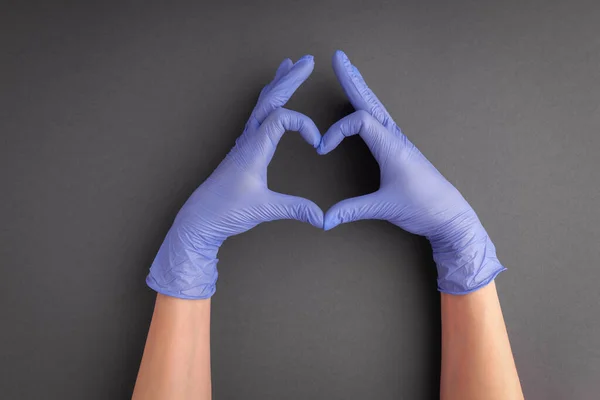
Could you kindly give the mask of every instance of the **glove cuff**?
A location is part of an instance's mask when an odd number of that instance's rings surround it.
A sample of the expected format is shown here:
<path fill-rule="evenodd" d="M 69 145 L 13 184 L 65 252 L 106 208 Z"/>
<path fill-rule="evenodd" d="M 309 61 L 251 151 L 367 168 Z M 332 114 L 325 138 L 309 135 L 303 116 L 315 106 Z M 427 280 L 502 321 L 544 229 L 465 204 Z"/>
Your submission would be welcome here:
<path fill-rule="evenodd" d="M 499 273 L 507 269 L 501 264 L 496 255 L 496 250 L 494 245 L 486 234 L 483 238 L 470 244 L 459 251 L 453 252 L 434 252 L 434 259 L 436 263 L 438 271 L 438 290 L 444 293 L 456 295 L 468 294 L 481 288 L 492 282 Z"/>
<path fill-rule="evenodd" d="M 168 237 L 161 247 L 150 269 L 146 282 L 149 287 L 161 294 L 184 299 L 208 299 L 216 292 L 216 282 L 218 277 L 216 251 L 208 256 L 203 254 L 171 246 L 170 247 Z"/>
<path fill-rule="evenodd" d="M 167 285 L 161 284 L 153 277 L 151 271 L 146 278 L 146 283 L 150 288 L 159 293 L 165 295 L 178 298 L 194 300 L 201 299 L 208 299 L 216 292 L 216 283 L 210 284 L 204 284 L 184 289 L 177 289 L 172 286 L 174 286 L 182 283 L 173 281 Z"/>

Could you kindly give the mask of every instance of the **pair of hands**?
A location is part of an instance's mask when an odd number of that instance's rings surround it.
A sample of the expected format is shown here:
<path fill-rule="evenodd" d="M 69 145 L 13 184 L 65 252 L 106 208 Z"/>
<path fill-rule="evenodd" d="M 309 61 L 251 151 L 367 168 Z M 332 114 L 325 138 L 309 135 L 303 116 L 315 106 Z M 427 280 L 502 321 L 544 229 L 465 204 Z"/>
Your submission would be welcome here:
<path fill-rule="evenodd" d="M 231 151 L 213 173 L 190 197 L 178 214 L 154 261 L 146 281 L 151 288 L 162 294 L 187 299 L 210 298 L 216 290 L 218 249 L 227 238 L 244 232 L 263 222 L 285 219 L 294 219 L 328 230 L 340 224 L 363 219 L 386 220 L 412 233 L 426 237 L 430 240 L 438 270 L 438 289 L 449 294 L 466 294 L 487 285 L 504 269 L 496 257 L 495 248 L 474 211 L 462 196 L 404 135 L 345 54 L 339 50 L 333 57 L 333 67 L 339 81 L 356 111 L 332 125 L 322 137 L 313 121 L 303 114 L 282 108 L 300 85 L 308 78 L 314 67 L 313 56 L 304 56 L 294 64 L 288 58 L 281 63 L 273 80 L 263 90 L 242 134 Z M 379 190 L 373 193 L 341 201 L 324 213 L 313 201 L 271 191 L 267 184 L 267 168 L 285 131 L 296 131 L 322 155 L 334 150 L 346 136 L 359 134 L 379 164 L 381 176 Z"/>

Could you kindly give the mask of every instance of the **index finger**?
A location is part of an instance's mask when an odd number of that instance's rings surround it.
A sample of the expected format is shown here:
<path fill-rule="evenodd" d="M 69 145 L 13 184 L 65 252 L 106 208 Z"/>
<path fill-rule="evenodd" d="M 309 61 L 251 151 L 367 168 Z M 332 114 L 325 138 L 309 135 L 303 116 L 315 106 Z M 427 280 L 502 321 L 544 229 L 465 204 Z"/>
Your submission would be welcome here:
<path fill-rule="evenodd" d="M 253 111 L 252 116 L 261 124 L 272 111 L 285 105 L 290 98 L 298 88 L 310 75 L 314 68 L 314 58 L 310 55 L 305 55 L 299 60 L 283 75 L 267 90 L 261 95 Z"/>
<path fill-rule="evenodd" d="M 322 155 L 329 153 L 333 150 L 347 137 L 358 134 L 368 146 L 375 159 L 381 166 L 385 159 L 384 155 L 390 151 L 390 148 L 396 146 L 394 136 L 375 118 L 366 111 L 359 110 L 341 119 L 331 126 L 323 136 L 318 148 L 317 152 Z"/>
<path fill-rule="evenodd" d="M 264 137 L 270 145 L 264 146 L 266 160 L 266 164 L 269 164 L 275 152 L 277 145 L 286 131 L 294 131 L 299 132 L 303 139 L 315 148 L 319 146 L 321 139 L 320 132 L 312 120 L 307 116 L 297 112 L 282 108 L 280 108 L 269 115 L 269 116 L 255 134 L 259 141 L 260 137 Z"/>

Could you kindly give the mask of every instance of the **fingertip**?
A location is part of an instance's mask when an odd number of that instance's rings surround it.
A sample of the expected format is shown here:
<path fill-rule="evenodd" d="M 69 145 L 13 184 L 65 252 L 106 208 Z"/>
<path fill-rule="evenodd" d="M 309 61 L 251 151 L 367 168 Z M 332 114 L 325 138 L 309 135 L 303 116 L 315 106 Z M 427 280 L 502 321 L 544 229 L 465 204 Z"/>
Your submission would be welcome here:
<path fill-rule="evenodd" d="M 324 222 L 324 229 L 329 230 L 339 225 L 365 219 L 379 219 L 377 212 L 379 210 L 377 200 L 378 192 L 346 199 L 339 202 L 334 205 L 325 213 Z"/>
<path fill-rule="evenodd" d="M 279 83 L 280 88 L 284 90 L 286 99 L 287 100 L 295 91 L 310 75 L 314 69 L 314 59 L 312 55 L 305 55 L 298 60 L 290 69 L 287 73 L 285 77 L 283 77 Z"/>
<path fill-rule="evenodd" d="M 293 65 L 293 61 L 289 58 L 285 58 L 280 64 L 276 72 L 274 81 L 275 80 L 276 80 L 287 73 L 291 68 Z"/>
<path fill-rule="evenodd" d="M 311 55 L 305 55 L 300 58 L 293 66 L 291 70 L 296 71 L 301 71 L 306 75 L 304 79 L 306 79 L 312 72 L 314 68 L 314 57 Z"/>
<path fill-rule="evenodd" d="M 336 75 L 340 78 L 344 76 L 348 75 L 348 71 L 345 66 L 350 63 L 348 58 L 344 52 L 338 49 L 334 54 L 332 61 L 332 66 Z"/>
<path fill-rule="evenodd" d="M 324 226 L 324 218 L 322 210 L 318 209 L 318 212 L 314 212 L 316 213 L 311 217 L 310 224 L 319 229 L 322 229 Z"/>
<path fill-rule="evenodd" d="M 326 231 L 328 231 L 336 227 L 339 223 L 331 218 L 325 217 L 323 225 L 323 229 Z"/>
<path fill-rule="evenodd" d="M 293 64 L 293 61 L 289 58 L 285 58 L 280 64 L 277 71 L 279 72 L 280 71 L 285 69 L 289 69 Z"/>
<path fill-rule="evenodd" d="M 298 60 L 297 64 L 298 63 L 308 61 L 314 62 L 314 57 L 311 55 L 308 54 L 303 56 Z"/>
<path fill-rule="evenodd" d="M 300 120 L 298 124 L 298 128 L 300 132 L 305 138 L 307 142 L 313 146 L 313 148 L 317 148 L 321 145 L 322 138 L 321 134 L 318 128 L 312 119 L 306 115 L 295 112 L 294 111 L 294 115 L 297 115 Z"/>
<path fill-rule="evenodd" d="M 346 95 L 356 110 L 370 110 L 370 104 L 365 92 L 366 84 L 358 71 L 352 64 L 347 56 L 341 51 L 337 51 L 334 56 L 333 61 L 333 69 L 336 76 Z"/>
<path fill-rule="evenodd" d="M 322 137 L 318 147 L 317 148 L 317 153 L 320 155 L 324 155 L 328 153 L 328 149 L 326 144 L 327 142 L 327 131 Z"/>
<path fill-rule="evenodd" d="M 264 88 L 259 97 L 257 104 L 253 110 L 253 114 L 260 124 L 268 117 L 271 112 L 283 106 L 290 98 L 298 88 L 311 74 L 314 68 L 313 55 L 305 55 L 294 64 L 288 59 L 283 60 L 276 73 L 276 76 L 272 82 Z"/>
<path fill-rule="evenodd" d="M 260 128 L 261 132 L 269 137 L 276 147 L 285 132 L 290 131 L 298 132 L 304 140 L 314 148 L 318 148 L 322 139 L 321 133 L 315 123 L 307 116 L 298 112 L 283 108 L 279 108 L 270 113 L 268 117 L 263 122 Z"/>
<path fill-rule="evenodd" d="M 322 136 L 319 130 L 319 137 L 320 135 L 319 139 L 318 144 L 314 147 L 317 151 L 318 153 L 318 150 L 321 146 L 323 137 Z"/>
<path fill-rule="evenodd" d="M 328 128 L 324 134 L 317 152 L 322 155 L 326 154 L 333 150 L 343 141 L 345 137 L 359 133 L 361 125 L 361 115 L 359 112 L 355 112 L 341 119 Z"/>
<path fill-rule="evenodd" d="M 323 138 L 318 148 L 317 149 L 318 154 L 323 155 L 325 155 L 332 151 L 337 145 L 337 144 L 331 142 L 330 137 L 332 135 L 323 135 Z"/>
<path fill-rule="evenodd" d="M 322 136 L 318 128 L 314 122 L 309 118 L 311 125 L 311 129 L 313 132 L 313 148 L 317 149 L 321 144 L 322 140 Z"/>
<path fill-rule="evenodd" d="M 338 50 L 335 51 L 334 54 L 333 58 L 334 62 L 337 61 L 349 61 L 348 57 L 347 56 L 343 51 L 338 49 Z"/>
<path fill-rule="evenodd" d="M 323 230 L 328 231 L 338 226 L 341 222 L 338 211 L 339 209 L 338 205 L 339 203 L 336 204 L 329 209 L 325 213 L 324 217 Z"/>
<path fill-rule="evenodd" d="M 299 215 L 301 215 L 305 218 L 301 218 L 303 221 L 308 223 L 317 228 L 322 229 L 324 224 L 324 214 L 320 207 L 313 202 L 309 200 L 304 200 L 304 208 L 303 212 L 299 212 Z"/>

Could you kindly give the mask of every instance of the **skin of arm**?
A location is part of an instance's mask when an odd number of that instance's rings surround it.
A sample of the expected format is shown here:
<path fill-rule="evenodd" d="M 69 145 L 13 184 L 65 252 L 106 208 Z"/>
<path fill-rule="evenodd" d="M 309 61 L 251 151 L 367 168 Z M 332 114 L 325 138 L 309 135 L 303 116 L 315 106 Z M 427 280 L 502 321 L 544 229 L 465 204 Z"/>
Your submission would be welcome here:
<path fill-rule="evenodd" d="M 496 289 L 495 283 L 493 282 L 487 286 L 467 295 L 459 295 L 441 294 L 442 333 L 442 353 L 441 400 L 515 400 L 524 398 L 512 353 Z"/>
<path fill-rule="evenodd" d="M 186 399 L 211 400 L 210 344 L 210 299 L 196 300 L 186 300 L 158 294 L 147 340 L 133 395 L 134 400 L 172 399 L 173 400 Z"/>

